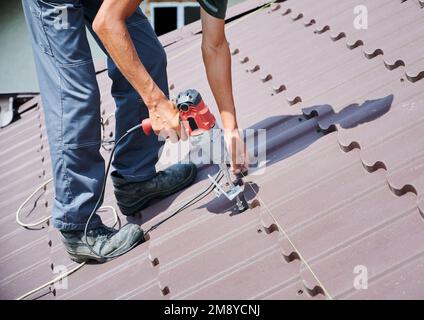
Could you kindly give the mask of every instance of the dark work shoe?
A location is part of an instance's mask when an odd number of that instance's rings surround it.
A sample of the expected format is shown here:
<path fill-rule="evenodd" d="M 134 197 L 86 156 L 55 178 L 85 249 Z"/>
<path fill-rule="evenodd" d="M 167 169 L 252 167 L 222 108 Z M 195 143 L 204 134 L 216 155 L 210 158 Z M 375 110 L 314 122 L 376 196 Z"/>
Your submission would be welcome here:
<path fill-rule="evenodd" d="M 62 241 L 71 259 L 72 260 L 79 263 L 91 260 L 103 263 L 131 249 L 144 240 L 144 233 L 140 226 L 133 224 L 127 224 L 119 230 L 114 229 L 103 226 L 93 229 L 87 231 L 87 241 L 95 253 L 93 253 L 84 241 L 84 231 L 61 231 L 62 237 Z M 100 256 L 114 256 L 112 257 L 102 257 Z"/>
<path fill-rule="evenodd" d="M 114 191 L 119 208 L 124 215 L 130 216 L 135 214 L 144 208 L 146 208 L 151 200 L 163 198 L 177 192 L 191 184 L 195 180 L 197 173 L 197 167 L 191 163 L 189 164 L 175 164 L 163 171 L 159 171 L 153 178 L 147 181 L 139 182 L 128 182 L 115 171 L 111 175 L 114 187 Z"/>

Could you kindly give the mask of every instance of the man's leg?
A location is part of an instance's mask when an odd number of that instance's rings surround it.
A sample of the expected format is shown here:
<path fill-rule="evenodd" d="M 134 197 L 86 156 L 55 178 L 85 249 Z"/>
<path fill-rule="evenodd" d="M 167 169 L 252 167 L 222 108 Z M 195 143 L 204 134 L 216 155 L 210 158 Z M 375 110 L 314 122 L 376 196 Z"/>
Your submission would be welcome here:
<path fill-rule="evenodd" d="M 55 200 L 52 214 L 54 226 L 61 230 L 82 230 L 99 196 L 104 173 L 104 162 L 99 152 L 100 140 L 100 96 L 89 46 L 86 38 L 82 8 L 77 0 L 61 1 L 55 4 L 34 0 L 24 0 L 22 3 L 32 42 L 39 83 L 45 116 L 51 154 L 55 189 Z M 96 215 L 89 225 L 93 228 L 101 224 L 100 218 Z"/>
<path fill-rule="evenodd" d="M 52 161 L 55 190 L 55 201 L 52 215 L 54 226 L 61 230 L 63 243 L 72 260 L 79 262 L 94 260 L 102 262 L 125 253 L 143 240 L 143 232 L 138 225 L 128 224 L 118 231 L 103 226 L 99 216 L 94 215 L 87 233 L 83 231 L 100 195 L 104 174 L 104 162 L 99 152 L 100 146 L 100 96 L 89 46 L 86 38 L 83 11 L 79 0 L 59 0 L 47 2 L 35 0 L 22 0 L 23 6 L 31 37 L 44 109 Z"/>
<path fill-rule="evenodd" d="M 146 136 L 142 134 L 134 134 L 127 139 L 122 145 L 117 147 L 116 154 L 113 165 L 119 174 L 124 177 L 126 181 L 133 182 L 145 181 L 151 179 L 156 173 L 155 166 L 158 160 L 160 150 L 165 143 L 155 135 Z M 136 50 L 143 64 L 152 78 L 166 96 L 169 96 L 166 66 L 167 64 L 165 51 L 160 43 L 149 22 L 139 8 L 136 13 L 128 20 L 127 25 Z M 112 94 L 116 103 L 116 134 L 118 138 L 124 134 L 126 130 L 140 123 L 141 120 L 149 117 L 148 110 L 146 106 L 139 95 L 122 74 L 112 60 L 108 58 L 108 67 L 109 75 L 113 82 L 112 89 Z"/>
<path fill-rule="evenodd" d="M 150 199 L 166 196 L 179 190 L 192 183 L 196 175 L 196 169 L 194 165 L 176 165 L 158 175 L 155 168 L 159 155 L 160 150 L 164 143 L 155 135 L 146 136 L 140 131 L 130 136 L 117 147 L 113 165 L 116 171 L 112 173 L 117 199 L 122 212 L 127 215 L 134 214 L 147 205 Z M 166 54 L 148 20 L 139 8 L 127 21 L 128 30 L 140 59 L 154 81 L 167 96 L 169 95 L 166 67 Z M 149 116 L 147 108 L 136 91 L 122 74 L 112 60 L 108 57 L 108 69 L 109 75 L 113 82 L 112 87 L 112 93 L 117 107 L 115 115 L 116 121 L 116 132 L 115 139 L 119 139 L 127 130 L 133 127 Z M 100 0 L 82 0 L 86 17 L 87 26 L 103 50 L 107 53 L 98 37 L 92 30 L 91 25 L 101 4 Z"/>
<path fill-rule="evenodd" d="M 131 135 L 117 147 L 113 165 L 117 172 L 129 182 L 145 181 L 151 179 L 156 173 L 155 166 L 158 160 L 159 152 L 164 143 L 155 135 L 146 136 L 140 133 Z M 164 50 L 145 15 L 138 9 L 127 21 L 128 29 L 140 59 L 153 79 L 163 92 L 168 96 L 168 85 L 166 67 L 166 55 Z M 115 140 L 119 139 L 127 130 L 133 127 L 149 116 L 147 108 L 136 91 L 121 73 L 111 58 L 108 56 L 108 73 L 113 83 L 111 92 L 116 104 L 116 129 Z M 91 25 L 102 2 L 98 0 L 83 0 L 85 14 L 87 26 L 103 50 L 107 53 L 98 37 L 92 30 Z"/>

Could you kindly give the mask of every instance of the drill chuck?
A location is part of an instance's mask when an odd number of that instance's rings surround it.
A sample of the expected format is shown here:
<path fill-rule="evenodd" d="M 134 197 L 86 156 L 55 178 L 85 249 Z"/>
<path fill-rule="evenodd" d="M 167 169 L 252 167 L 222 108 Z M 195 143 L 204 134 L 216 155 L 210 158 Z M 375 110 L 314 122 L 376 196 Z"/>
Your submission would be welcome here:
<path fill-rule="evenodd" d="M 181 120 L 187 129 L 190 136 L 194 135 L 198 135 L 210 130 L 214 128 L 216 121 L 214 116 L 204 102 L 199 92 L 193 89 L 189 89 L 178 94 L 176 102 L 177 107 L 179 111 Z"/>

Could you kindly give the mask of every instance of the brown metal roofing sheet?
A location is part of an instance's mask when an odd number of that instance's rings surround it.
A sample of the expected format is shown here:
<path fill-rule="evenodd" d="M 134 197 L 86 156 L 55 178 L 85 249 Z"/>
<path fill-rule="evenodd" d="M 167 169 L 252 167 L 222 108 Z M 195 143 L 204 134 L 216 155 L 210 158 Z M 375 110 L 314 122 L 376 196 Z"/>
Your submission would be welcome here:
<path fill-rule="evenodd" d="M 355 299 L 382 299 L 383 296 L 386 299 L 415 299 L 418 297 L 422 297 L 422 293 L 420 288 L 423 284 L 422 273 L 424 266 L 424 253 L 409 258 L 402 261 L 401 265 L 397 268 L 393 270 L 389 270 L 381 276 L 373 279 L 374 285 L 365 290 L 356 290 L 355 292 L 351 292 L 345 295 L 344 298 Z M 404 288 L 408 288 L 408 290 L 404 290 Z"/>
<path fill-rule="evenodd" d="M 368 286 L 373 288 L 374 284 L 372 280 L 392 273 L 403 266 L 410 259 L 418 256 L 422 256 L 423 250 L 421 247 L 416 245 L 424 240 L 423 226 L 423 220 L 414 206 L 414 201 L 410 200 L 410 207 L 399 211 L 397 216 L 391 220 L 382 220 L 381 224 L 367 230 L 368 234 L 364 233 L 357 241 L 350 241 L 348 247 L 336 251 L 321 259 L 310 264 L 316 275 L 325 286 L 326 290 L 335 298 L 343 298 L 344 294 L 357 291 L 353 286 L 355 276 L 354 271 L 356 266 L 365 266 L 368 271 Z M 402 298 L 405 294 L 408 295 L 410 290 L 416 292 L 415 286 L 419 284 L 419 279 L 411 288 L 402 286 L 402 289 L 391 293 L 393 298 Z M 408 274 L 408 270 L 403 270 L 406 276 Z M 315 284 L 307 282 L 308 286 Z M 362 296 L 367 296 L 365 291 Z M 379 211 L 375 207 L 374 211 Z"/>
<path fill-rule="evenodd" d="M 148 241 L 126 255 L 104 265 L 86 265 L 68 278 L 68 290 L 48 288 L 29 297 L 47 299 L 130 299 L 237 298 L 286 299 L 423 298 L 424 293 L 420 275 L 424 271 L 422 243 L 424 235 L 423 200 L 424 178 L 422 169 L 424 165 L 421 122 L 423 105 L 422 55 L 419 50 L 422 40 L 420 11 L 416 1 L 365 1 L 370 13 L 370 28 L 364 32 L 353 29 L 353 8 L 359 1 L 318 1 L 298 0 L 277 4 L 234 20 L 227 25 L 227 33 L 233 55 L 233 74 L 234 90 L 241 128 L 266 128 L 267 167 L 263 174 L 252 174 L 246 187 L 247 198 L 256 207 L 240 215 L 231 215 L 231 204 L 211 195 L 153 231 Z M 46 223 L 41 230 L 27 231 L 14 224 L 14 213 L 21 202 L 39 185 L 50 177 L 50 161 L 40 104 L 37 109 L 27 111 L 20 120 L 0 131 L 2 154 L 0 201 L 2 245 L 0 249 L 0 298 L 15 298 L 54 277 L 52 268 L 59 266 L 74 267 L 62 247 L 58 232 Z M 160 38 L 166 46 L 171 96 L 188 87 L 197 88 L 213 111 L 218 112 L 208 87 L 200 52 L 199 24 L 195 24 Z M 143 210 L 142 215 L 131 219 L 147 228 L 166 216 L 195 193 L 208 185 L 207 175 L 217 171 L 213 166 L 201 166 L 194 185 Z M 96 65 L 102 100 L 102 119 L 109 118 L 105 126 L 105 138 L 113 138 L 115 120 L 113 116 L 114 107 L 105 65 L 102 61 Z M 32 221 L 49 213 L 53 194 L 49 184 L 36 202 L 30 202 L 24 211 L 36 210 L 26 219 Z M 368 290 L 354 290 L 354 268 L 358 265 L 367 266 L 369 274 Z M 249 1 L 233 9 L 235 17 L 257 6 L 261 1 Z M 109 180 L 104 205 L 116 205 Z M 107 225 L 112 223 L 112 213 L 106 212 L 101 214 Z M 358 48 L 350 49 L 345 44 L 363 42 Z M 166 145 L 164 153 L 176 149 L 177 145 Z M 103 157 L 107 158 L 110 153 L 102 148 Z M 166 167 L 164 156 L 158 168 Z"/>
<path fill-rule="evenodd" d="M 40 125 L 39 108 L 22 113 L 21 119 L 9 127 L 2 129 L 0 133 L 2 148 L 2 156 L 1 175 L 2 179 L 0 209 L 2 214 L 0 227 L 2 244 L 0 248 L 0 268 L 1 272 L 0 293 L 0 298 L 15 298 L 27 291 L 36 287 L 52 278 L 52 274 L 49 268 L 49 261 L 48 257 L 49 251 L 46 230 L 47 225 L 38 227 L 30 232 L 18 226 L 15 221 L 15 213 L 19 206 L 45 179 L 48 175 L 43 168 L 43 157 L 41 147 L 44 139 L 41 133 Z M 47 214 L 46 197 L 40 191 L 25 209 L 22 216 L 26 221 L 34 221 Z M 25 218 L 30 212 L 32 217 Z"/>

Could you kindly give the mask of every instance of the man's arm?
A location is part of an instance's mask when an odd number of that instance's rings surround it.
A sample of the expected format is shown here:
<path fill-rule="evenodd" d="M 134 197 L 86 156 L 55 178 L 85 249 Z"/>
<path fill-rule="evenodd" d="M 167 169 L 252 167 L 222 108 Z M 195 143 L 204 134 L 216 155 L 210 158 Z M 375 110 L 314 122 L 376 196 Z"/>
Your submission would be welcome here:
<path fill-rule="evenodd" d="M 180 131 L 179 116 L 178 112 L 174 105 L 166 96 L 153 80 L 141 62 L 127 28 L 126 21 L 136 10 L 140 4 L 142 0 L 103 0 L 101 7 L 93 23 L 93 29 L 99 37 L 113 60 L 122 73 L 140 95 L 148 108 L 153 130 L 158 134 L 160 133 L 166 137 L 168 136 L 174 141 L 178 139 L 177 135 Z"/>
<path fill-rule="evenodd" d="M 236 114 L 232 90 L 231 61 L 231 57 L 229 48 L 224 29 L 225 23 L 224 19 L 218 19 L 211 16 L 201 7 L 202 30 L 203 34 L 202 43 L 202 52 L 208 80 L 215 99 L 219 108 L 224 127 L 229 130 L 238 128 L 236 118 Z"/>
<path fill-rule="evenodd" d="M 219 109 L 225 132 L 225 138 L 227 146 L 230 152 L 234 171 L 242 171 L 246 168 L 247 156 L 244 144 L 239 135 L 236 113 L 232 88 L 231 61 L 231 55 L 227 40 L 225 36 L 225 20 L 216 18 L 210 15 L 201 7 L 202 32 L 203 36 L 202 41 L 202 52 L 208 80 L 211 89 Z"/>

